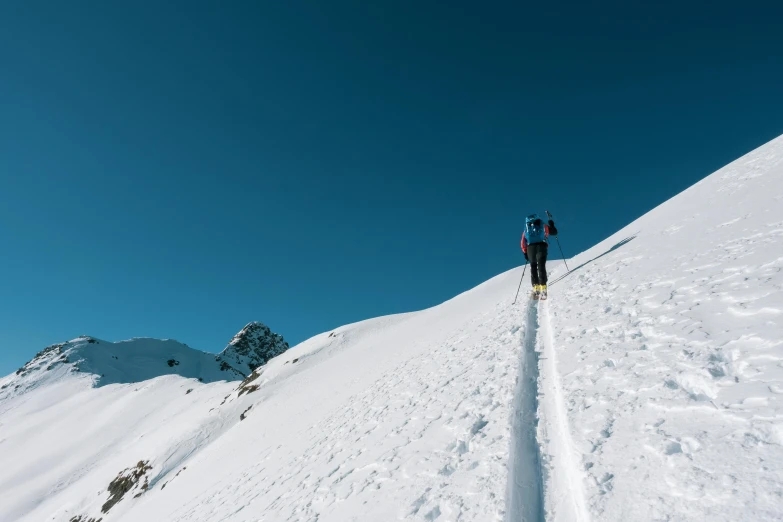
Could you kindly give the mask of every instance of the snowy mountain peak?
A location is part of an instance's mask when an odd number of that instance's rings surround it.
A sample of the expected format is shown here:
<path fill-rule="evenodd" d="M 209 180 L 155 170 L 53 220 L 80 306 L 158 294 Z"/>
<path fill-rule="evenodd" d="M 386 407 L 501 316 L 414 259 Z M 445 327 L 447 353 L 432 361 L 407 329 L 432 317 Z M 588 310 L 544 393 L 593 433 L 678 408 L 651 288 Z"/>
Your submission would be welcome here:
<path fill-rule="evenodd" d="M 249 374 L 258 367 L 264 365 L 269 360 L 288 350 L 289 346 L 282 336 L 271 331 L 269 327 L 259 322 L 250 322 L 240 332 L 235 335 L 220 355 L 223 360 L 244 374 Z"/>
<path fill-rule="evenodd" d="M 117 342 L 104 341 L 88 336 L 81 336 L 70 341 L 47 346 L 13 374 L 0 381 L 0 399 L 32 390 L 46 384 L 69 378 L 89 377 L 91 386 L 99 387 L 111 384 L 140 382 L 166 375 L 178 375 L 203 382 L 230 381 L 241 380 L 255 368 L 289 348 L 281 335 L 271 332 L 269 328 L 260 323 L 255 322 L 249 324 L 233 338 L 228 347 L 219 355 L 199 351 L 177 341 L 146 338 L 138 338 Z"/>

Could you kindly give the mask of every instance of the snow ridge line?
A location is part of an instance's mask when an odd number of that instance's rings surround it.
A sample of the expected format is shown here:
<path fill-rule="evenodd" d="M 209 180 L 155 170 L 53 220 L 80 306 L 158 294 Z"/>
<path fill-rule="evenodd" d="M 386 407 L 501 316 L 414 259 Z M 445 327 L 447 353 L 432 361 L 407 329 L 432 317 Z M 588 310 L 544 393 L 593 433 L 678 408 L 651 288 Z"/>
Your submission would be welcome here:
<path fill-rule="evenodd" d="M 525 330 L 521 345 L 520 364 L 512 410 L 511 429 L 511 445 L 509 455 L 509 473 L 506 500 L 506 522 L 544 522 L 544 476 L 542 471 L 540 449 L 537 438 L 538 382 L 539 354 L 536 350 L 538 329 L 538 307 L 531 303 L 527 307 Z"/>
<path fill-rule="evenodd" d="M 590 516 L 585 499 L 582 471 L 576 466 L 577 458 L 574 453 L 574 444 L 570 432 L 566 408 L 557 368 L 557 359 L 548 303 L 540 302 L 542 317 L 537 348 L 545 355 L 541 357 L 540 396 L 538 415 L 540 419 L 539 432 L 540 447 L 547 477 L 546 488 L 546 501 L 547 521 L 552 522 L 590 522 Z"/>

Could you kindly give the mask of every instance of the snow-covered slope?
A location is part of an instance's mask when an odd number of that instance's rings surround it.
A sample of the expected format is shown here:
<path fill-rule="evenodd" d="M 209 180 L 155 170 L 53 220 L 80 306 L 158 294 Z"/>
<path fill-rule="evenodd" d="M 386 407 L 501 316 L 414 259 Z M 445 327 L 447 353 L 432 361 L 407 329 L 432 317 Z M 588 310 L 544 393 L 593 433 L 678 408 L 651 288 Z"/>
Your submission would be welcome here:
<path fill-rule="evenodd" d="M 157 456 L 165 460 L 162 469 L 164 475 L 168 466 L 173 466 L 221 433 L 225 419 L 205 419 L 201 411 L 202 383 L 219 383 L 207 389 L 212 392 L 231 392 L 250 371 L 249 364 L 262 365 L 270 358 L 270 346 L 280 353 L 289 347 L 284 340 L 261 323 L 249 323 L 219 355 L 202 352 L 175 341 L 141 338 L 114 343 L 85 336 L 47 347 L 15 373 L 0 380 L 0 455 L 5 468 L 0 480 L 0 521 L 14 520 L 46 497 L 66 489 L 73 482 L 109 463 L 108 473 L 115 473 L 112 455 L 123 455 L 123 448 L 151 444 Z M 34 477 L 26 473 L 35 469 Z M 158 478 L 151 476 L 153 485 Z"/>
<path fill-rule="evenodd" d="M 559 262 L 551 263 L 550 301 L 537 303 L 524 298 L 511 305 L 523 268 L 513 269 L 439 306 L 419 312 L 375 319 L 325 332 L 273 358 L 240 383 L 204 382 L 169 374 L 140 382 L 85 387 L 77 377 L 52 379 L 28 391 L 0 397 L 0 521 L 267 521 L 510 521 L 783 520 L 783 292 L 783 138 L 778 138 L 695 185 L 588 251 L 569 260 L 570 275 Z M 241 367 L 247 353 L 223 360 Z M 567 247 L 568 223 L 560 223 L 563 243 Z"/>
<path fill-rule="evenodd" d="M 552 351 L 556 359 L 579 467 L 584 471 L 585 498 L 594 520 L 783 520 L 783 212 L 783 137 L 779 137 L 708 177 L 570 262 L 572 273 L 553 285 L 546 315 Z"/>

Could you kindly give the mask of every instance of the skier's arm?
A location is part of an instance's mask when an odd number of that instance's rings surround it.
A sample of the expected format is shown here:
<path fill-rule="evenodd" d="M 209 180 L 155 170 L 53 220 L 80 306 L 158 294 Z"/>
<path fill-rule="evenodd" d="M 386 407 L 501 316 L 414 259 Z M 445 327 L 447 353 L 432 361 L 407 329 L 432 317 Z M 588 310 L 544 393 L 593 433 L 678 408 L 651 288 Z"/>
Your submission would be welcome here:
<path fill-rule="evenodd" d="M 524 233 L 523 232 L 521 242 L 521 246 L 522 250 L 525 255 L 527 254 L 527 241 Z"/>
<path fill-rule="evenodd" d="M 554 221 L 550 219 L 547 227 L 549 234 L 554 235 L 552 236 L 557 236 L 558 234 L 557 228 L 555 226 Z"/>

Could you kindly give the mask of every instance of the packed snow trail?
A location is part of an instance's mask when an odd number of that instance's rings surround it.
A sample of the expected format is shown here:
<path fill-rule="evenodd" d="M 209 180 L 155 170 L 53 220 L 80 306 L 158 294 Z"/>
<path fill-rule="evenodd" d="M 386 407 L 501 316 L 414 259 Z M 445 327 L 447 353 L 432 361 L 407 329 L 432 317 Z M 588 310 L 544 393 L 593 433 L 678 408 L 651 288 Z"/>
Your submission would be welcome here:
<path fill-rule="evenodd" d="M 573 442 L 559 376 L 557 358 L 549 310 L 549 300 L 538 304 L 540 319 L 537 334 L 536 349 L 541 353 L 539 375 L 539 402 L 538 406 L 539 426 L 538 435 L 546 479 L 546 522 L 589 522 L 590 518 L 585 502 L 583 477 L 577 458 L 574 454 Z"/>
<path fill-rule="evenodd" d="M 507 496 L 507 522 L 588 522 L 590 518 L 585 506 L 582 476 L 574 457 L 567 415 L 560 386 L 547 302 L 530 300 L 523 313 L 526 318 L 520 353 L 520 363 L 513 409 L 511 446 L 509 458 L 509 482 Z"/>
<path fill-rule="evenodd" d="M 537 437 L 538 381 L 538 372 L 539 358 L 537 348 L 538 320 L 538 302 L 530 300 L 524 313 L 526 319 L 523 339 L 521 344 L 519 372 L 517 379 L 513 410 L 511 445 L 509 459 L 509 472 L 507 500 L 507 515 L 506 522 L 544 522 L 544 480 Z"/>

